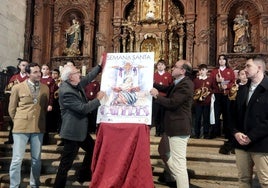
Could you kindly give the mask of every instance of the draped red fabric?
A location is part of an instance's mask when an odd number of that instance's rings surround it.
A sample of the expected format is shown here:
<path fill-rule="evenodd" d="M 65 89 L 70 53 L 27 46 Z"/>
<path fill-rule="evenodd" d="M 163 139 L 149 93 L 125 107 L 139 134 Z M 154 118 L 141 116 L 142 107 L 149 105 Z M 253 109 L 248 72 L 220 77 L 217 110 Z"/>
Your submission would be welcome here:
<path fill-rule="evenodd" d="M 98 131 L 93 155 L 93 159 L 91 167 L 92 173 L 92 178 L 90 188 L 154 188 L 152 170 L 150 162 L 150 130 L 149 126 L 141 124 L 120 123 L 115 124 L 111 123 L 101 123 Z"/>

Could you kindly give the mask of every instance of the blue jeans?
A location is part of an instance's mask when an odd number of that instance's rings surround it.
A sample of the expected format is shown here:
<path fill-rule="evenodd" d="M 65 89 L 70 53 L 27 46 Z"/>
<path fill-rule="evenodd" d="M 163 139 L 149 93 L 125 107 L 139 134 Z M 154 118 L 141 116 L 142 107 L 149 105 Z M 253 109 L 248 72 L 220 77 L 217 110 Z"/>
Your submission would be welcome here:
<path fill-rule="evenodd" d="M 43 137 L 44 133 L 13 133 L 14 144 L 13 145 L 13 152 L 12 159 L 9 172 L 10 176 L 10 188 L 18 188 L 20 184 L 21 180 L 21 167 L 25 152 L 28 141 L 29 141 L 30 145 L 31 157 L 31 167 L 30 182 L 30 186 L 33 188 L 39 187 L 40 183 L 39 177 L 40 179 L 41 165 L 41 152 Z"/>

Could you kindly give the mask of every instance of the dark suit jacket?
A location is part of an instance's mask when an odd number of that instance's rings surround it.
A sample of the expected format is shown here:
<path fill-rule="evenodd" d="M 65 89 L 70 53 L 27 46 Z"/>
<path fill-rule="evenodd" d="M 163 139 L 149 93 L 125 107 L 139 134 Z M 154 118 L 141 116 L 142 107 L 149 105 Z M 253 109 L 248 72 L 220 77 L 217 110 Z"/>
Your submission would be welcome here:
<path fill-rule="evenodd" d="M 245 149 L 243 150 L 254 152 L 268 152 L 268 78 L 265 76 L 261 83 L 257 87 L 252 95 L 248 104 L 247 103 L 248 94 L 250 85 L 250 81 L 245 85 L 240 86 L 237 95 L 236 99 L 232 104 L 232 110 L 231 123 L 232 133 L 234 134 L 238 132 L 241 132 L 245 134 L 250 138 L 252 142 L 246 146 L 242 146 L 234 139 L 235 144 L 236 148 Z"/>
<path fill-rule="evenodd" d="M 164 119 L 165 129 L 165 133 L 169 136 L 175 136 L 190 135 L 191 133 L 192 119 L 192 115 L 191 110 L 193 98 L 194 87 L 193 83 L 189 77 L 184 77 L 179 83 L 175 85 L 168 95 L 169 96 L 165 97 L 159 95 L 156 100 L 156 102 L 162 105 L 165 109 L 165 115 Z"/>
<path fill-rule="evenodd" d="M 96 98 L 88 102 L 86 95 L 83 88 L 95 78 L 101 69 L 100 66 L 97 66 L 92 69 L 92 71 L 83 78 L 77 86 L 73 86 L 67 81 L 61 83 L 59 90 L 59 102 L 61 111 L 62 123 L 60 134 L 61 138 L 76 141 L 84 141 L 88 133 L 88 114 L 97 108 L 100 104 L 99 100 Z"/>

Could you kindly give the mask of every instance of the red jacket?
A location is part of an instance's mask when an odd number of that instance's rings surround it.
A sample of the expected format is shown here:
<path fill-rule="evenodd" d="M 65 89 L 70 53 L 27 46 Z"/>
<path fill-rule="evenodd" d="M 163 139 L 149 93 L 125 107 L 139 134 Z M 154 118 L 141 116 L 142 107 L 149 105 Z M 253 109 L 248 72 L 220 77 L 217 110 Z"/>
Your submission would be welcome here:
<path fill-rule="evenodd" d="M 230 68 L 225 68 L 222 72 L 220 69 L 216 68 L 211 71 L 211 75 L 210 76 L 212 80 L 212 87 L 213 93 L 217 93 L 228 94 L 228 93 L 230 89 L 233 85 L 235 82 L 235 78 L 234 71 Z M 227 89 L 223 90 L 219 87 L 221 85 L 217 82 L 216 77 L 216 76 L 220 71 L 221 76 L 223 77 L 225 82 L 229 84 L 227 84 Z"/>
<path fill-rule="evenodd" d="M 86 95 L 88 100 L 94 100 L 92 99 L 96 98 L 97 93 L 100 91 L 100 86 L 99 82 L 98 82 L 94 80 L 95 81 L 90 82 L 87 86 L 86 84 L 85 91 Z"/>
<path fill-rule="evenodd" d="M 201 105 L 210 105 L 211 100 L 212 88 L 212 82 L 211 77 L 207 77 L 205 80 L 201 79 L 200 80 L 198 76 L 197 78 L 195 78 L 193 82 L 194 84 L 194 90 L 196 91 L 197 89 L 201 89 L 202 87 L 206 87 L 210 93 L 205 99 L 204 101 L 196 100 L 195 101 L 196 104 Z"/>
<path fill-rule="evenodd" d="M 50 92 L 49 97 L 49 105 L 52 106 L 53 104 L 54 99 L 54 95 L 55 91 L 59 88 L 58 87 L 55 83 L 55 80 L 51 77 L 44 78 L 42 77 L 40 81 L 42 83 L 48 86 L 49 88 L 49 94 Z"/>
<path fill-rule="evenodd" d="M 169 86 L 173 83 L 173 79 L 171 73 L 170 73 L 166 71 L 164 74 L 160 75 L 158 71 L 157 70 L 154 74 L 154 83 L 159 85 L 168 86 Z M 162 92 L 160 92 L 158 93 L 162 96 L 166 96 L 166 93 Z"/>

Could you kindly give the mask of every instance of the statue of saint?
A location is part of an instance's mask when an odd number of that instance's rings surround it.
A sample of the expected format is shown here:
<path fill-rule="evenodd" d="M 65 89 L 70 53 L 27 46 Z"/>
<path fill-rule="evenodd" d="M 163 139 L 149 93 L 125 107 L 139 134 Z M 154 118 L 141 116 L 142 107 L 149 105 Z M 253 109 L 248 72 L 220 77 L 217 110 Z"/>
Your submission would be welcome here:
<path fill-rule="evenodd" d="M 246 12 L 242 10 L 240 10 L 239 14 L 235 17 L 234 22 L 233 29 L 235 33 L 234 42 L 234 51 L 237 52 L 247 52 L 251 51 L 250 40 L 249 23 L 248 16 Z"/>
<path fill-rule="evenodd" d="M 146 12 L 146 19 L 154 19 L 156 10 L 156 4 L 155 0 L 145 0 L 145 6 L 147 7 Z"/>
<path fill-rule="evenodd" d="M 65 49 L 64 52 L 67 56 L 76 56 L 80 54 L 79 45 L 79 44 L 81 40 L 81 31 L 79 22 L 75 19 L 72 20 L 72 24 L 66 31 L 66 38 L 67 44 Z"/>

